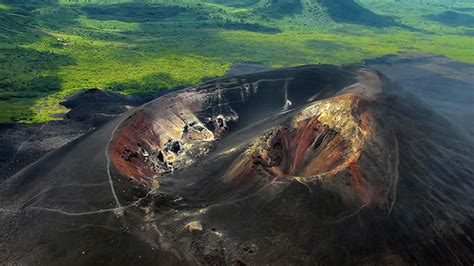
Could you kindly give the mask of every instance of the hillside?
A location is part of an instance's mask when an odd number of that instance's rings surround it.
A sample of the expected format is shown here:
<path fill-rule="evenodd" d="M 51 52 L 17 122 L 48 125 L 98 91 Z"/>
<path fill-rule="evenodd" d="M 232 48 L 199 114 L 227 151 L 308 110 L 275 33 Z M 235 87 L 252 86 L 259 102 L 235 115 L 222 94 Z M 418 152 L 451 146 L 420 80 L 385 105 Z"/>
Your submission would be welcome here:
<path fill-rule="evenodd" d="M 141 2 L 128 0 L 46 0 L 40 1 L 2 0 L 0 7 L 0 122 L 16 121 L 33 122 L 61 119 L 66 109 L 58 104 L 68 95 L 83 88 L 103 88 L 123 94 L 154 93 L 160 90 L 198 83 L 203 79 L 223 75 L 232 64 L 240 62 L 257 62 L 274 67 L 318 63 L 342 64 L 347 63 L 359 63 L 364 60 L 402 51 L 421 51 L 441 54 L 460 61 L 473 62 L 474 27 L 471 22 L 474 15 L 474 4 L 470 1 L 441 1 L 431 2 L 354 0 L 236 0 L 232 1 L 214 0 L 184 0 L 178 1 L 160 0 Z"/>
<path fill-rule="evenodd" d="M 262 11 L 272 17 L 296 16 L 301 15 L 314 19 L 314 20 L 329 19 L 335 22 L 342 22 L 358 24 L 364 24 L 377 27 L 380 26 L 395 26 L 396 24 L 393 18 L 386 16 L 377 15 L 354 0 L 340 0 L 336 1 L 328 0 L 269 0 L 265 1 L 261 1 Z"/>

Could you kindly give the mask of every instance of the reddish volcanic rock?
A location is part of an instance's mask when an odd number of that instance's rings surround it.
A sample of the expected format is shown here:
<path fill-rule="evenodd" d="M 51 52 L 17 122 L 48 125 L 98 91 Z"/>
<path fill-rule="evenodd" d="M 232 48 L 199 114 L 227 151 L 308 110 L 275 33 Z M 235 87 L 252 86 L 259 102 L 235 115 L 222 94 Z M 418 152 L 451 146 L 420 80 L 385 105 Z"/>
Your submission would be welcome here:
<path fill-rule="evenodd" d="M 301 182 L 310 182 L 315 179 L 330 183 L 336 179 L 346 179 L 355 198 L 359 198 L 367 205 L 373 198 L 371 186 L 362 175 L 358 167 L 358 163 L 368 132 L 362 129 L 361 125 L 369 123 L 367 115 L 363 116 L 359 113 L 359 104 L 362 98 L 351 95 L 344 95 L 311 104 L 300 111 L 283 124 L 271 129 L 253 143 L 243 153 L 233 164 L 226 175 L 228 180 L 237 184 L 253 178 L 264 178 L 271 181 L 282 177 L 289 177 Z M 357 112 L 356 116 L 360 117 L 360 121 L 355 119 L 353 112 Z M 349 172 L 350 176 L 345 176 L 344 172 Z"/>
<path fill-rule="evenodd" d="M 150 184 L 150 180 L 158 175 L 174 171 L 174 167 L 186 165 L 190 154 L 184 154 L 180 151 L 183 149 L 196 151 L 195 157 L 208 148 L 208 143 L 214 139 L 214 134 L 201 124 L 193 113 L 200 98 L 192 94 L 183 93 L 176 97 L 177 102 L 168 103 L 168 97 L 166 96 L 160 100 L 158 108 L 151 111 L 145 110 L 137 112 L 134 116 L 125 120 L 117 131 L 109 151 L 115 167 L 123 174 L 141 183 Z"/>

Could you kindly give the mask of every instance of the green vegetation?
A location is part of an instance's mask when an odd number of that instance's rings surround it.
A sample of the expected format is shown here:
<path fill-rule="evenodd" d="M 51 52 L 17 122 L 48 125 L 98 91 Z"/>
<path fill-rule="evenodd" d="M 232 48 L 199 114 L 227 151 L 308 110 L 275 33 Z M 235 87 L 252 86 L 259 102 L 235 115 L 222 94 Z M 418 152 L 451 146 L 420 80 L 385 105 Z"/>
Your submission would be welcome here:
<path fill-rule="evenodd" d="M 274 67 L 315 63 L 329 63 L 334 64 L 359 63 L 364 60 L 402 51 L 419 51 L 437 53 L 465 62 L 474 62 L 474 26 L 472 22 L 474 2 L 437 1 L 430 3 L 417 1 L 383 0 L 338 1 L 320 0 L 235 0 L 231 1 L 217 0 L 150 0 L 146 1 L 118 0 L 46 0 L 40 1 L 0 0 L 0 86 L 0 122 L 14 121 L 31 122 L 59 119 L 66 110 L 58 104 L 68 95 L 83 88 L 99 87 L 125 94 L 150 92 L 198 83 L 204 78 L 220 76 L 234 63 L 247 61 L 260 62 Z"/>

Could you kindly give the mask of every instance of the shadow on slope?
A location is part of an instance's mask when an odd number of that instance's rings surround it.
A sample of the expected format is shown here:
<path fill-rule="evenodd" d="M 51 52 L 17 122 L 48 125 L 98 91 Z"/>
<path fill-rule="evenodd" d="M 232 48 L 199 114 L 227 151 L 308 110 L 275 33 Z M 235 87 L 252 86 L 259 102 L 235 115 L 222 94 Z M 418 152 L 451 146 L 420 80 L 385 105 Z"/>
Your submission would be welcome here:
<path fill-rule="evenodd" d="M 117 20 L 125 22 L 141 22 L 158 21 L 170 18 L 189 11 L 189 9 L 184 7 L 171 5 L 157 5 L 155 4 L 151 5 L 128 3 L 123 4 L 101 5 L 89 5 L 82 8 L 82 9 L 86 14 L 88 18 L 103 20 Z"/>
<path fill-rule="evenodd" d="M 341 22 L 345 23 L 358 24 L 377 27 L 378 26 L 384 27 L 385 26 L 397 26 L 398 24 L 394 18 L 388 16 L 384 16 L 376 14 L 369 10 L 365 8 L 353 0 L 312 0 L 319 4 L 326 9 L 327 14 L 336 22 Z"/>
<path fill-rule="evenodd" d="M 215 17 L 211 15 L 203 8 L 193 8 L 176 5 L 160 4 L 123 3 L 125 4 L 99 5 L 89 5 L 82 8 L 82 10 L 89 19 L 102 20 L 115 20 L 125 22 L 141 23 L 141 27 L 147 23 L 169 22 L 168 19 L 174 18 L 172 22 L 177 25 L 183 22 L 190 22 L 195 21 L 196 27 L 213 28 L 217 28 L 231 30 L 244 30 L 253 32 L 268 33 L 278 33 L 282 31 L 278 28 L 266 26 L 256 23 L 242 22 L 232 21 Z M 180 19 L 176 19 L 175 16 L 180 16 Z M 156 27 L 156 25 L 149 25 L 152 27 Z"/>
<path fill-rule="evenodd" d="M 277 19 L 284 17 L 307 13 L 311 16 L 320 17 L 323 13 L 336 22 L 356 24 L 371 26 L 397 26 L 398 24 L 393 17 L 379 15 L 374 13 L 353 0 L 272 0 L 265 0 L 259 4 L 263 7 L 260 9 L 266 16 Z"/>
<path fill-rule="evenodd" d="M 446 25 L 453 26 L 468 26 L 472 27 L 474 24 L 474 16 L 467 14 L 449 10 L 441 13 L 425 16 L 429 19 Z"/>
<path fill-rule="evenodd" d="M 272 18 L 281 18 L 285 16 L 289 16 L 299 14 L 303 12 L 303 5 L 301 0 L 267 0 L 262 2 L 262 11 L 268 16 Z"/>

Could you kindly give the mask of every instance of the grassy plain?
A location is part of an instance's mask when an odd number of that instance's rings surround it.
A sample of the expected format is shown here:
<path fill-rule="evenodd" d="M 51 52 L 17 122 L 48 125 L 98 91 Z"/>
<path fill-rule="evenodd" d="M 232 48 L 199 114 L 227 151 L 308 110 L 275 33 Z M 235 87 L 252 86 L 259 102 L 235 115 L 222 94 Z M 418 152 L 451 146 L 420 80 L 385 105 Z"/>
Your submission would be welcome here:
<path fill-rule="evenodd" d="M 68 95 L 84 88 L 98 87 L 126 94 L 155 92 L 159 90 L 198 83 L 204 78 L 220 76 L 235 62 L 260 62 L 274 67 L 318 63 L 342 64 L 349 63 L 359 63 L 364 60 L 402 51 L 421 51 L 441 54 L 465 62 L 474 62 L 474 26 L 469 19 L 474 17 L 474 4 L 463 3 L 453 4 L 442 4 L 396 3 L 392 1 L 361 0 L 361 5 L 374 13 L 391 19 L 392 24 L 373 24 L 356 21 L 340 21 L 323 10 L 314 9 L 310 12 L 273 17 L 263 14 L 257 5 L 248 0 L 230 1 L 202 1 L 194 0 L 172 1 L 93 1 L 74 1 L 61 0 L 31 4 L 0 3 L 0 122 L 18 121 L 25 122 L 38 122 L 61 118 L 61 114 L 67 111 L 58 104 Z M 446 20 L 446 13 L 452 18 L 454 13 L 454 21 Z"/>

